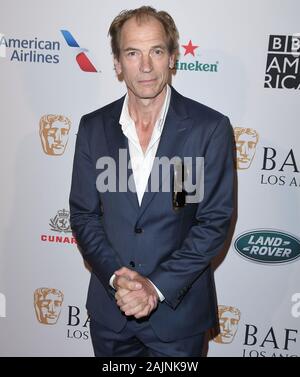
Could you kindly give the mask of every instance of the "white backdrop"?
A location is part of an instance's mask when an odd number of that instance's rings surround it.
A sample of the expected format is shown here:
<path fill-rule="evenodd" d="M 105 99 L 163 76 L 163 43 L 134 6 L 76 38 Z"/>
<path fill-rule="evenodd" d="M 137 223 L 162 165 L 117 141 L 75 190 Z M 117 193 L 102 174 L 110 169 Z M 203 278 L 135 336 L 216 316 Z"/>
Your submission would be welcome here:
<path fill-rule="evenodd" d="M 80 116 L 121 97 L 126 87 L 115 78 L 107 33 L 111 20 L 122 10 L 144 5 L 143 1 L 54 0 L 50 2 L 34 0 L 0 0 L 0 81 L 1 142 L 0 313 L 0 356 L 92 356 L 85 303 L 89 274 L 72 239 L 68 226 L 68 200 L 75 140 Z M 174 18 L 180 33 L 180 49 L 179 68 L 172 84 L 182 94 L 204 103 L 228 115 L 234 128 L 239 127 L 256 131 L 243 131 L 249 142 L 236 141 L 241 153 L 250 156 L 246 168 L 238 170 L 238 218 L 234 234 L 226 256 L 215 272 L 219 305 L 228 306 L 226 319 L 221 325 L 225 332 L 224 338 L 209 343 L 208 356 L 300 356 L 300 178 L 300 148 L 299 144 L 300 94 L 299 40 L 295 36 L 299 31 L 300 4 L 298 0 L 260 0 L 156 1 L 150 3 L 158 9 L 167 10 Z M 72 124 L 63 137 L 64 146 L 57 155 L 44 152 L 39 132 L 40 118 L 48 114 L 66 116 Z M 52 320 L 39 320 L 34 308 L 34 292 L 42 287 L 55 289 L 48 292 L 57 298 Z M 84 72 L 77 63 L 75 56 L 87 49 L 85 54 L 98 72 Z M 61 31 L 68 30 L 81 48 L 69 47 Z M 190 42 L 195 47 L 194 55 L 184 48 Z M 273 80 L 265 84 L 267 70 Z M 278 87 L 276 79 L 285 84 L 285 88 Z M 49 310 L 50 300 L 43 304 Z M 66 124 L 56 118 L 57 124 Z"/>

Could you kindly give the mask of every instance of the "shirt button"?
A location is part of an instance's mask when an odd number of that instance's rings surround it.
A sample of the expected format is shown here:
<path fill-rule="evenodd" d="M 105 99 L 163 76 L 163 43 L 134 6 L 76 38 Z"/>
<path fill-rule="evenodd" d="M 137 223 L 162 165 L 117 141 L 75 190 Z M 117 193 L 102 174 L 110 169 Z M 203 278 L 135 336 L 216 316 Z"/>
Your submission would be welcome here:
<path fill-rule="evenodd" d="M 143 231 L 143 229 L 141 228 L 136 227 L 135 229 L 135 233 L 142 233 Z"/>
<path fill-rule="evenodd" d="M 134 261 L 130 261 L 129 264 L 131 267 L 135 267 L 135 262 Z"/>

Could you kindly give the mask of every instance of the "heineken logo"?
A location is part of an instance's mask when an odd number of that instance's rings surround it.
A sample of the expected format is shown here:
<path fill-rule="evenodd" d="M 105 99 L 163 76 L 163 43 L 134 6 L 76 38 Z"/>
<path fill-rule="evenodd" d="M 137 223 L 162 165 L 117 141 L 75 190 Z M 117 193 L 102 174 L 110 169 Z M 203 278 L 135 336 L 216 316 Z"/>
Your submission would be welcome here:
<path fill-rule="evenodd" d="M 262 230 L 249 231 L 237 237 L 234 244 L 235 250 L 242 256 L 253 261 L 261 263 L 277 264 L 290 262 L 300 258 L 300 240 L 284 232 L 269 230 L 260 229 Z"/>
<path fill-rule="evenodd" d="M 215 73 L 219 72 L 219 62 L 216 58 L 216 56 L 211 56 L 209 57 L 207 52 L 202 49 L 199 44 L 194 44 L 190 39 L 189 42 L 180 46 L 184 48 L 184 54 L 182 54 L 180 59 L 176 60 L 175 67 L 176 71 L 186 71 L 205 72 L 203 73 L 210 72 Z M 211 62 L 208 60 L 212 60 Z"/>

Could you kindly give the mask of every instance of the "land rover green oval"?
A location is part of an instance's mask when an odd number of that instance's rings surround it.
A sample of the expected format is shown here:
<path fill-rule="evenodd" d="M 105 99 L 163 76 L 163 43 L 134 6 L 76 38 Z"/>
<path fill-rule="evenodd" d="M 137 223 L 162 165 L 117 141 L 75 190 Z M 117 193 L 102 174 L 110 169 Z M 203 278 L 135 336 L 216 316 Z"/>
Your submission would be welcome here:
<path fill-rule="evenodd" d="M 235 250 L 242 256 L 253 261 L 261 263 L 276 264 L 285 263 L 293 261 L 300 257 L 300 240 L 284 232 L 261 229 L 247 232 L 237 237 L 234 243 Z"/>

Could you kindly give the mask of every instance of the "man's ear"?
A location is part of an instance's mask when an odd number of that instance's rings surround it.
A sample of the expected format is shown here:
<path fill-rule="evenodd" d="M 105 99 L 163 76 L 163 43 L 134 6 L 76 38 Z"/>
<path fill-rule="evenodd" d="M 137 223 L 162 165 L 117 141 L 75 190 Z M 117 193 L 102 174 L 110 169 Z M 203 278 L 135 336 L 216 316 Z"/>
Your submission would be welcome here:
<path fill-rule="evenodd" d="M 171 54 L 173 55 L 170 55 L 169 60 L 169 68 L 173 69 L 174 68 L 175 58 L 175 54 Z"/>
<path fill-rule="evenodd" d="M 117 58 L 114 58 L 114 64 L 115 70 L 118 76 L 119 75 L 123 72 L 122 71 L 121 65 L 118 59 L 117 61 Z"/>

